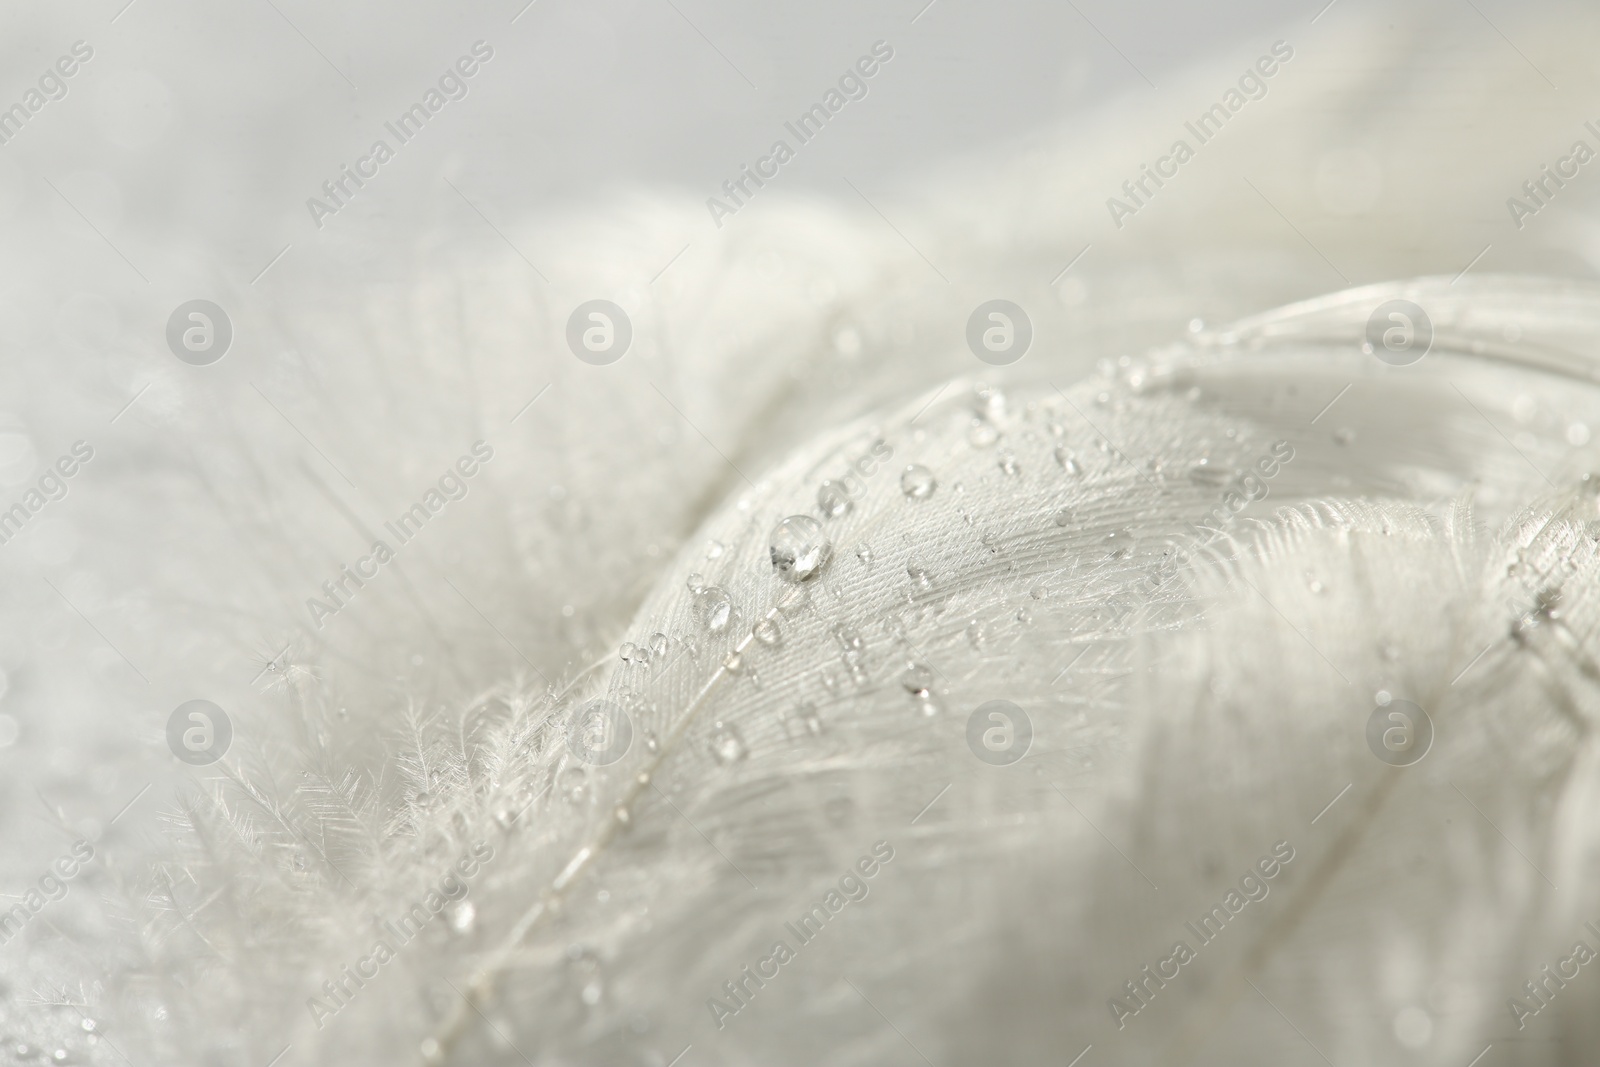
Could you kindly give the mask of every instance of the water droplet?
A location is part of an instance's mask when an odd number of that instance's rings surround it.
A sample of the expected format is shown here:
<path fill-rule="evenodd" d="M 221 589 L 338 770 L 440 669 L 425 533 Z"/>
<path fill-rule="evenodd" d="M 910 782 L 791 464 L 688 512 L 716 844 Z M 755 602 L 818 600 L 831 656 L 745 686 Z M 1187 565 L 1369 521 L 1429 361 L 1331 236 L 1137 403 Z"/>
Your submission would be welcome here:
<path fill-rule="evenodd" d="M 705 580 L 703 575 L 698 572 L 691 572 L 686 579 L 686 586 L 692 592 L 698 592 L 705 587 Z"/>
<path fill-rule="evenodd" d="M 618 824 L 624 827 L 631 825 L 632 819 L 631 810 L 625 805 L 618 805 L 613 811 L 613 817 Z M 603 903 L 608 898 L 608 894 L 601 897 Z M 602 895 L 606 892 L 602 890 Z"/>
<path fill-rule="evenodd" d="M 853 509 L 853 502 L 848 492 L 841 484 L 828 480 L 821 483 L 817 493 L 818 506 L 824 516 L 830 519 L 842 517 Z"/>
<path fill-rule="evenodd" d="M 622 662 L 646 665 L 650 662 L 650 655 L 649 651 L 630 642 L 622 644 L 619 649 L 619 655 Z"/>
<path fill-rule="evenodd" d="M 1054 451 L 1055 458 L 1066 474 L 1075 477 L 1081 476 L 1082 469 L 1076 458 L 1075 453 L 1064 446 L 1057 446 Z"/>
<path fill-rule="evenodd" d="M 1032 619 L 1031 613 L 1026 606 L 1018 608 L 1015 617 L 1018 622 L 1024 624 L 1031 623 Z"/>
<path fill-rule="evenodd" d="M 773 647 L 781 643 L 782 639 L 781 630 L 775 620 L 764 618 L 756 623 L 752 630 L 753 635 L 757 641 L 766 646 Z"/>
<path fill-rule="evenodd" d="M 732 613 L 732 600 L 728 593 L 720 587 L 708 586 L 699 589 L 694 598 L 694 607 L 703 627 L 710 633 L 719 633 L 726 629 L 730 621 Z"/>
<path fill-rule="evenodd" d="M 660 748 L 660 743 L 657 735 L 653 732 L 646 732 L 644 740 L 646 751 L 652 754 L 659 752 Z"/>
<path fill-rule="evenodd" d="M 604 985 L 600 958 L 594 950 L 586 946 L 572 945 L 567 948 L 567 968 L 568 980 L 578 991 L 579 998 L 586 1006 L 593 1007 L 599 1004 L 604 995 Z"/>
<path fill-rule="evenodd" d="M 1346 446 L 1352 443 L 1355 439 L 1356 435 L 1354 430 L 1348 427 L 1343 427 L 1336 430 L 1332 436 L 1334 443 L 1340 446 Z"/>
<path fill-rule="evenodd" d="M 1020 468 L 1013 453 L 1007 451 L 1001 453 L 998 460 L 999 467 L 1003 473 L 1009 476 L 1016 476 L 1019 472 Z"/>
<path fill-rule="evenodd" d="M 827 564 L 832 554 L 832 543 L 823 535 L 821 525 L 814 517 L 797 515 L 783 519 L 774 528 L 769 538 L 769 553 L 772 564 L 781 579 L 792 582 L 804 581 L 813 577 Z"/>
<path fill-rule="evenodd" d="M 1197 484 L 1215 487 L 1224 485 L 1232 478 L 1233 472 L 1225 467 L 1213 462 L 1210 457 L 1203 457 L 1190 466 L 1187 473 L 1189 480 Z"/>
<path fill-rule="evenodd" d="M 418 1048 L 419 1053 L 426 1063 L 438 1063 L 442 1061 L 443 1055 L 443 1048 L 440 1042 L 430 1037 L 420 1041 Z"/>
<path fill-rule="evenodd" d="M 907 465 L 901 477 L 901 489 L 905 496 L 915 499 L 925 499 L 934 492 L 937 482 L 931 470 L 925 466 L 918 464 Z"/>
<path fill-rule="evenodd" d="M 1029 597 L 1034 600 L 1041 600 L 1045 598 L 1047 594 L 1043 586 L 1036 585 L 1029 589 Z"/>
<path fill-rule="evenodd" d="M 1324 583 L 1313 577 L 1308 580 L 1307 587 L 1312 594 L 1321 594 L 1325 589 Z"/>
<path fill-rule="evenodd" d="M 865 644 L 863 639 L 858 631 L 843 624 L 836 624 L 832 631 L 836 639 L 844 651 L 853 651 L 858 652 L 864 649 Z"/>
<path fill-rule="evenodd" d="M 975 388 L 973 410 L 979 417 L 992 421 L 998 421 L 1004 418 L 1006 413 L 1006 397 L 1000 389 L 986 386 L 980 383 Z"/>
<path fill-rule="evenodd" d="M 1130 529 L 1122 529 L 1110 532 L 1105 539 L 1105 544 L 1109 558 L 1120 558 L 1126 555 L 1132 548 L 1134 541 L 1134 535 Z"/>
<path fill-rule="evenodd" d="M 587 794 L 587 774 L 583 768 L 574 766 L 566 768 L 560 775 L 558 786 L 560 792 L 567 801 L 574 804 L 581 802 Z"/>
<path fill-rule="evenodd" d="M 986 448 L 991 446 L 999 439 L 999 432 L 993 425 L 982 419 L 974 418 L 971 423 L 968 430 L 967 439 L 974 448 Z"/>
<path fill-rule="evenodd" d="M 97 1022 L 92 1018 L 85 1017 L 81 1023 L 81 1028 L 86 1032 L 94 1032 L 97 1028 Z"/>
<path fill-rule="evenodd" d="M 870 568 L 874 561 L 873 551 L 869 545 L 863 543 L 857 547 L 855 555 L 866 566 Z"/>
<path fill-rule="evenodd" d="M 722 666 L 730 673 L 738 673 L 742 665 L 742 654 L 736 651 L 732 651 L 727 654 L 722 662 Z"/>
<path fill-rule="evenodd" d="M 664 633 L 656 632 L 649 639 L 649 647 L 652 653 L 656 656 L 664 656 L 668 650 L 669 646 L 669 638 Z"/>
<path fill-rule="evenodd" d="M 925 696 L 931 691 L 935 673 L 926 665 L 913 662 L 908 664 L 900 677 L 901 684 L 910 693 L 920 696 Z"/>
<path fill-rule="evenodd" d="M 912 562 L 907 565 L 907 573 L 916 587 L 925 590 L 931 587 L 931 577 L 926 568 L 916 562 Z"/>
<path fill-rule="evenodd" d="M 1587 444 L 1591 438 L 1591 431 L 1585 422 L 1575 421 L 1566 426 L 1565 437 L 1569 445 L 1580 447 Z"/>
<path fill-rule="evenodd" d="M 965 633 L 968 641 L 974 649 L 982 649 L 986 640 L 986 631 L 979 619 L 972 619 L 966 628 Z"/>
<path fill-rule="evenodd" d="M 51 1053 L 52 1060 L 57 1063 L 65 1063 L 69 1056 L 68 1051 L 64 1048 L 58 1048 Z"/>
<path fill-rule="evenodd" d="M 475 925 L 476 911 L 475 906 L 470 900 L 461 900 L 451 906 L 449 914 L 449 926 L 460 935 L 471 932 Z"/>
<path fill-rule="evenodd" d="M 1065 527 L 1071 524 L 1074 517 L 1072 509 L 1069 507 L 1063 506 L 1056 511 L 1054 515 L 1054 523 L 1059 527 Z"/>
<path fill-rule="evenodd" d="M 805 733 L 814 736 L 820 736 L 825 730 L 824 724 L 814 704 L 806 703 L 797 708 L 793 716 L 803 728 Z"/>
<path fill-rule="evenodd" d="M 712 754 L 718 763 L 726 765 L 745 759 L 748 755 L 748 749 L 742 737 L 734 725 L 717 722 L 711 736 L 710 746 Z"/>
<path fill-rule="evenodd" d="M 724 554 L 725 547 L 719 540 L 711 539 L 707 543 L 706 556 L 706 560 L 715 560 L 719 558 Z"/>

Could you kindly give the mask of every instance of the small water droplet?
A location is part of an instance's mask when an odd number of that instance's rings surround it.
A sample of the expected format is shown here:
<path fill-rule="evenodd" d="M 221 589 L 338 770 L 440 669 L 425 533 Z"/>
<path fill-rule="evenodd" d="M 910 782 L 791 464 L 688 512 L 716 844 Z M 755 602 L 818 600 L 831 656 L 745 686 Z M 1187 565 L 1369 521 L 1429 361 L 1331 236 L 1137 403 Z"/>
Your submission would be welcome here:
<path fill-rule="evenodd" d="M 864 565 L 870 568 L 875 560 L 871 546 L 864 543 L 857 547 L 855 555 Z"/>
<path fill-rule="evenodd" d="M 825 730 L 824 724 L 815 706 L 810 703 L 805 703 L 796 709 L 793 717 L 798 721 L 805 733 L 814 736 L 820 736 Z"/>
<path fill-rule="evenodd" d="M 692 592 L 698 592 L 705 587 L 705 580 L 703 575 L 698 572 L 691 572 L 686 579 L 686 586 Z"/>
<path fill-rule="evenodd" d="M 931 470 L 925 466 L 918 464 L 907 465 L 901 476 L 901 489 L 905 496 L 915 499 L 925 499 L 934 492 L 937 482 Z"/>
<path fill-rule="evenodd" d="M 838 624 L 833 627 L 833 634 L 843 650 L 848 652 L 853 651 L 858 652 L 864 649 L 865 645 L 864 640 L 858 631 L 843 624 Z"/>
<path fill-rule="evenodd" d="M 998 465 L 1002 472 L 1009 476 L 1015 476 L 1019 473 L 1020 468 L 1013 453 L 1007 451 L 1001 453 L 998 460 Z"/>
<path fill-rule="evenodd" d="M 97 1022 L 92 1018 L 85 1017 L 81 1023 L 81 1028 L 86 1032 L 94 1032 L 97 1028 Z"/>
<path fill-rule="evenodd" d="M 913 583 L 919 588 L 924 590 L 931 587 L 931 578 L 928 570 L 916 561 L 907 564 L 907 572 Z"/>
<path fill-rule="evenodd" d="M 577 989 L 580 1001 L 588 1007 L 598 1006 L 604 995 L 604 984 L 600 958 L 594 950 L 586 946 L 572 945 L 567 948 L 567 968 L 568 980 Z"/>
<path fill-rule="evenodd" d="M 827 480 L 821 483 L 817 493 L 817 503 L 822 514 L 829 519 L 842 517 L 852 510 L 853 502 L 847 490 L 841 484 Z"/>
<path fill-rule="evenodd" d="M 967 437 L 970 444 L 976 448 L 986 448 L 992 446 L 999 439 L 999 431 L 990 423 L 982 419 L 974 418 L 969 426 Z"/>
<path fill-rule="evenodd" d="M 706 555 L 706 560 L 715 560 L 719 558 L 724 554 L 725 546 L 719 541 L 715 539 L 710 539 L 707 544 Z"/>
<path fill-rule="evenodd" d="M 742 737 L 734 725 L 717 722 L 711 736 L 710 746 L 712 754 L 718 763 L 726 765 L 745 759 L 748 755 L 748 749 Z"/>
<path fill-rule="evenodd" d="M 900 677 L 901 684 L 910 693 L 921 696 L 925 696 L 931 691 L 934 678 L 934 673 L 928 666 L 913 662 L 908 664 Z"/>
<path fill-rule="evenodd" d="M 1130 530 L 1125 528 L 1108 533 L 1105 539 L 1105 544 L 1109 558 L 1120 558 L 1126 555 L 1132 548 L 1134 541 L 1134 533 Z"/>
<path fill-rule="evenodd" d="M 972 619 L 966 628 L 965 633 L 968 641 L 974 649 L 982 649 L 986 640 L 986 631 L 979 619 Z"/>
<path fill-rule="evenodd" d="M 1074 517 L 1072 509 L 1069 507 L 1063 506 L 1056 511 L 1054 515 L 1054 523 L 1059 527 L 1065 527 L 1071 524 Z"/>
<path fill-rule="evenodd" d="M 1047 594 L 1043 586 L 1036 585 L 1029 589 L 1029 597 L 1034 600 L 1041 600 L 1045 598 Z"/>
<path fill-rule="evenodd" d="M 653 732 L 646 732 L 644 739 L 646 751 L 652 754 L 659 752 L 660 748 L 660 744 L 657 735 Z"/>
<path fill-rule="evenodd" d="M 461 900 L 452 905 L 449 912 L 449 922 L 450 928 L 459 934 L 470 933 L 475 924 L 476 914 L 475 904 L 468 900 Z"/>
<path fill-rule="evenodd" d="M 719 633 L 726 629 L 731 619 L 732 611 L 732 600 L 728 593 L 720 587 L 708 586 L 699 589 L 694 599 L 694 607 L 703 627 L 710 633 Z"/>
<path fill-rule="evenodd" d="M 811 579 L 827 564 L 832 554 L 832 544 L 822 532 L 821 523 L 809 516 L 797 515 L 783 519 L 774 528 L 769 538 L 769 555 L 773 566 L 780 578 L 790 582 L 798 582 Z"/>
<path fill-rule="evenodd" d="M 1082 473 L 1082 468 L 1078 461 L 1074 452 L 1064 446 L 1057 446 L 1054 451 L 1054 455 L 1057 462 L 1066 474 L 1073 477 L 1079 477 Z"/>
<path fill-rule="evenodd" d="M 652 653 L 656 656 L 664 656 L 668 650 L 669 646 L 669 638 L 664 633 L 656 632 L 649 639 L 649 646 Z"/>
<path fill-rule="evenodd" d="M 727 654 L 722 662 L 722 666 L 730 673 L 738 673 L 742 665 L 742 654 L 736 651 L 732 651 Z"/>
<path fill-rule="evenodd" d="M 1352 443 L 1355 439 L 1356 435 L 1354 429 L 1347 427 L 1342 427 L 1334 431 L 1332 438 L 1334 443 L 1340 446 L 1346 446 Z"/>
<path fill-rule="evenodd" d="M 1005 418 L 1007 404 L 1005 394 L 1000 389 L 980 384 L 975 385 L 973 410 L 979 417 L 996 422 Z"/>
<path fill-rule="evenodd" d="M 613 811 L 613 819 L 621 826 L 626 827 L 631 825 L 632 817 L 630 809 L 625 805 L 618 805 Z M 606 899 L 603 896 L 602 903 Z"/>
<path fill-rule="evenodd" d="M 574 766 L 566 768 L 560 775 L 558 787 L 564 798 L 570 803 L 576 804 L 583 800 L 587 792 L 587 774 L 583 768 Z"/>
<path fill-rule="evenodd" d="M 1308 580 L 1307 587 L 1312 594 L 1320 594 L 1324 592 L 1325 588 L 1324 583 L 1313 577 Z"/>
<path fill-rule="evenodd" d="M 1032 614 L 1025 606 L 1018 609 L 1015 616 L 1016 620 L 1020 623 L 1027 624 L 1032 622 Z"/>
<path fill-rule="evenodd" d="M 69 1054 L 65 1048 L 58 1048 L 51 1053 L 52 1060 L 57 1063 L 64 1063 L 67 1061 Z"/>
<path fill-rule="evenodd" d="M 765 646 L 772 647 L 779 645 L 782 640 L 781 630 L 774 619 L 764 618 L 756 623 L 752 629 L 752 633 L 756 640 Z"/>

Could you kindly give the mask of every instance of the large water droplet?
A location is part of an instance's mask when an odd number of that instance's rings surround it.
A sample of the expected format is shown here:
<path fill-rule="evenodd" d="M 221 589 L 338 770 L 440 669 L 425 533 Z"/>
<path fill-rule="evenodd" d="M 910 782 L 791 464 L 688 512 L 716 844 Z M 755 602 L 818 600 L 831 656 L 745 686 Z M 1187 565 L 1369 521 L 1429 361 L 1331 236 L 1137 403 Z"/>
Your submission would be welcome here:
<path fill-rule="evenodd" d="M 726 591 L 716 586 L 705 586 L 697 592 L 694 599 L 694 608 L 703 627 L 710 633 L 719 633 L 726 629 L 730 621 L 732 613 L 732 599 Z"/>
<path fill-rule="evenodd" d="M 780 578 L 792 582 L 805 581 L 815 576 L 828 562 L 832 553 L 832 544 L 823 534 L 821 524 L 809 516 L 796 515 L 783 519 L 774 528 L 769 539 L 769 552 L 771 561 Z"/>
<path fill-rule="evenodd" d="M 925 499 L 934 492 L 937 482 L 931 470 L 920 464 L 907 465 L 903 472 L 900 481 L 902 492 L 908 497 L 916 499 Z"/>
<path fill-rule="evenodd" d="M 713 757 L 720 763 L 726 765 L 742 760 L 748 756 L 748 749 L 742 737 L 734 725 L 719 722 L 715 724 L 711 739 L 710 746 Z"/>

